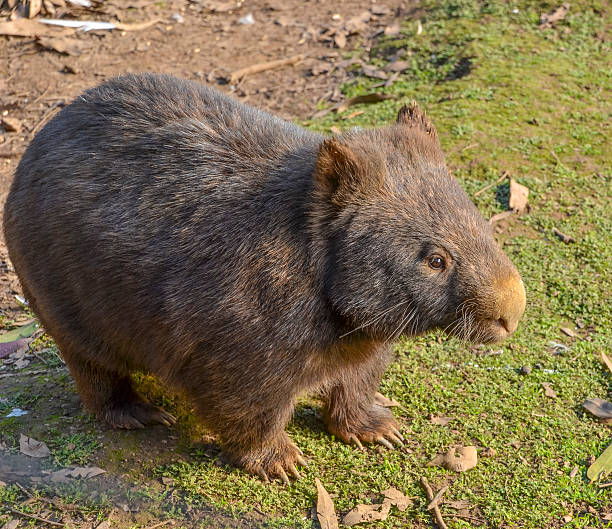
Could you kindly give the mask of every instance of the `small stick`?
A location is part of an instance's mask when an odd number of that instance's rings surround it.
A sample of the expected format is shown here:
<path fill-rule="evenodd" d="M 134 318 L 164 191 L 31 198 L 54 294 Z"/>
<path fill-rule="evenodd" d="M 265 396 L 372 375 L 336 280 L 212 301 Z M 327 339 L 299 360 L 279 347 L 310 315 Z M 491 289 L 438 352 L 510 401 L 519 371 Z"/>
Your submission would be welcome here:
<path fill-rule="evenodd" d="M 50 117 L 53 112 L 56 108 L 61 106 L 64 104 L 64 100 L 59 100 L 54 103 L 45 111 L 40 119 L 30 132 L 29 138 L 32 139 L 36 133 L 47 121 Z"/>
<path fill-rule="evenodd" d="M 30 498 L 33 498 L 33 495 L 24 487 L 19 483 L 15 481 L 15 485 L 24 493 Z"/>
<path fill-rule="evenodd" d="M 249 75 L 289 65 L 293 65 L 302 61 L 305 57 L 305 55 L 301 54 L 291 57 L 257 64 L 237 70 L 231 73 L 230 78 L 230 83 L 234 83 Z"/>
<path fill-rule="evenodd" d="M 60 523 L 49 520 L 25 513 L 22 512 L 14 509 L 10 507 L 7 507 L 9 511 L 20 516 L 22 516 L 30 519 L 51 525 L 60 527 L 64 527 L 65 523 Z"/>
<path fill-rule="evenodd" d="M 427 507 L 428 510 L 432 510 L 433 508 L 438 506 L 441 499 L 444 494 L 448 489 L 448 486 L 444 486 L 438 491 L 434 497 L 430 502 Z"/>
<path fill-rule="evenodd" d="M 432 509 L 437 524 L 440 529 L 447 529 L 447 525 L 445 523 L 443 519 L 440 511 L 437 505 L 434 505 Z M 425 491 L 430 504 L 434 499 L 434 495 L 430 485 L 424 476 L 419 479 Z"/>
<path fill-rule="evenodd" d="M 498 179 L 482 188 L 476 192 L 475 192 L 473 196 L 475 197 L 479 195 L 490 188 L 506 179 L 508 175 L 508 171 L 504 171 L 504 173 Z"/>

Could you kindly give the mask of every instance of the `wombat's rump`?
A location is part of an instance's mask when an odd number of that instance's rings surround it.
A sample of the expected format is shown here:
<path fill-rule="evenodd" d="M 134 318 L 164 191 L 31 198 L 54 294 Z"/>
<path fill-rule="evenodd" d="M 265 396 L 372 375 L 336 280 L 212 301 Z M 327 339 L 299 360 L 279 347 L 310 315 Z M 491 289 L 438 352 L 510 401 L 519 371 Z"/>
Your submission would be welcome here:
<path fill-rule="evenodd" d="M 205 424 L 218 434 L 228 456 L 251 472 L 285 479 L 303 459 L 284 431 L 298 393 L 317 390 L 325 398 L 327 428 L 344 441 L 402 442 L 392 413 L 374 403 L 373 397 L 388 359 L 389 345 L 395 338 L 441 328 L 467 339 L 487 342 L 503 339 L 514 330 L 525 306 L 524 290 L 519 275 L 494 240 L 489 227 L 446 168 L 434 128 L 415 105 L 402 108 L 394 125 L 379 129 L 352 132 L 328 139 L 241 104 L 201 84 L 161 75 L 145 74 L 120 77 L 87 91 L 60 112 L 33 140 L 20 162 L 6 205 L 4 223 L 7 246 L 28 300 L 59 347 L 87 408 L 116 427 L 134 428 L 155 421 L 170 424 L 174 418 L 143 400 L 132 388 L 129 374 L 136 369 L 153 373 L 187 393 Z"/>

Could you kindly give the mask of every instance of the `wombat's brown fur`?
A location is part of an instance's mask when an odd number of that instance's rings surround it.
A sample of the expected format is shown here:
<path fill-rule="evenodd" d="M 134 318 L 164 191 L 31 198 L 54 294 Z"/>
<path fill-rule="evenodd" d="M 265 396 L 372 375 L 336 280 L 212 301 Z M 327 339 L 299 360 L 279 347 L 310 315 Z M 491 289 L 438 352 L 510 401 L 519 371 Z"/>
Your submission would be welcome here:
<path fill-rule="evenodd" d="M 489 342 L 506 338 L 516 327 L 526 300 L 518 272 L 497 245 L 488 226 L 446 167 L 434 127 L 415 105 L 401 109 L 396 124 L 380 129 L 349 132 L 329 139 L 243 105 L 203 85 L 162 75 L 143 74 L 120 77 L 87 91 L 58 114 L 33 140 L 20 163 L 6 204 L 4 224 L 10 255 L 28 300 L 59 347 L 87 408 L 116 427 L 133 428 L 153 422 L 172 423 L 172 416 L 144 401 L 132 388 L 130 373 L 136 369 L 153 373 L 187 393 L 205 424 L 218 434 L 231 461 L 259 475 L 287 479 L 286 472 L 298 476 L 294 464 L 304 460 L 284 431 L 298 393 L 317 390 L 325 397 L 327 428 L 345 442 L 402 442 L 392 413 L 372 401 L 395 338 L 441 328 L 469 340 Z"/>

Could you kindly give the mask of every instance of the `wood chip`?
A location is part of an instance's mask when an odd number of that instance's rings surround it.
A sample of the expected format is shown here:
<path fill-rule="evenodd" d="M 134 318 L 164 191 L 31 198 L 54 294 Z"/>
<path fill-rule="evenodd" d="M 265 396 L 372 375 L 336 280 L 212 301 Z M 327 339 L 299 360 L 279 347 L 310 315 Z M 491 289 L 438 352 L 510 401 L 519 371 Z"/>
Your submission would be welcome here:
<path fill-rule="evenodd" d="M 384 496 L 383 504 L 386 502 L 397 507 L 401 512 L 405 511 L 407 507 L 413 504 L 411 499 L 396 488 L 391 487 L 391 488 L 384 490 L 382 493 Z"/>
<path fill-rule="evenodd" d="M 268 62 L 255 64 L 235 71 L 231 73 L 229 80 L 230 83 L 234 83 L 249 75 L 250 75 L 266 71 L 282 67 L 296 64 L 305 59 L 305 55 L 301 54 L 295 56 L 283 59 L 280 59 Z"/>
<path fill-rule="evenodd" d="M 20 120 L 16 118 L 5 116 L 7 117 L 3 117 L 0 123 L 6 132 L 14 132 L 18 133 L 21 132 L 22 125 Z"/>
<path fill-rule="evenodd" d="M 316 509 L 318 521 L 322 529 L 338 529 L 338 523 L 333 502 L 318 478 L 314 478 L 318 493 Z"/>
<path fill-rule="evenodd" d="M 529 189 L 525 186 L 518 183 L 512 178 L 510 178 L 510 186 L 509 209 L 515 212 L 520 214 L 527 208 L 528 200 Z"/>

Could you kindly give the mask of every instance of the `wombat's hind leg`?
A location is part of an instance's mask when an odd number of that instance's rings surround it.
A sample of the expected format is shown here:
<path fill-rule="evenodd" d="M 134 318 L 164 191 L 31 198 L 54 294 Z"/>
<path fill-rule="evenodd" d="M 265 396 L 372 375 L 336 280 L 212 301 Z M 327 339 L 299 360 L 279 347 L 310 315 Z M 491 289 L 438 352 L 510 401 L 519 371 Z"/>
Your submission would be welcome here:
<path fill-rule="evenodd" d="M 170 426 L 177 421 L 174 417 L 162 409 L 149 403 L 134 390 L 130 377 L 119 373 L 110 371 L 79 359 L 75 360 L 68 355 L 64 355 L 66 362 L 75 381 L 85 407 L 99 418 L 115 428 L 131 429 L 142 428 L 147 424 L 158 423 Z"/>

